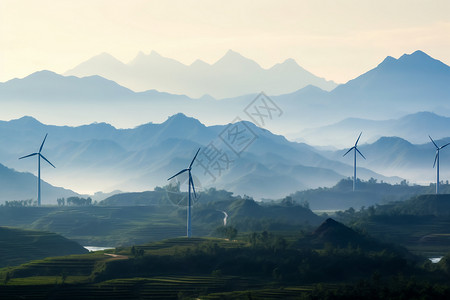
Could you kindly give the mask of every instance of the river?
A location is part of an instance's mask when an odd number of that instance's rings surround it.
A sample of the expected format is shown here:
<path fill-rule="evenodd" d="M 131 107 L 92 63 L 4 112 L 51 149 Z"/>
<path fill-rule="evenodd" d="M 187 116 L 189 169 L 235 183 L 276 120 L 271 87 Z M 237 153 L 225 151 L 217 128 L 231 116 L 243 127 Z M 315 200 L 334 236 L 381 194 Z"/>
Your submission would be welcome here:
<path fill-rule="evenodd" d="M 110 249 L 114 249 L 114 247 L 108 247 L 92 246 L 82 246 L 90 252 L 99 251 Z"/>

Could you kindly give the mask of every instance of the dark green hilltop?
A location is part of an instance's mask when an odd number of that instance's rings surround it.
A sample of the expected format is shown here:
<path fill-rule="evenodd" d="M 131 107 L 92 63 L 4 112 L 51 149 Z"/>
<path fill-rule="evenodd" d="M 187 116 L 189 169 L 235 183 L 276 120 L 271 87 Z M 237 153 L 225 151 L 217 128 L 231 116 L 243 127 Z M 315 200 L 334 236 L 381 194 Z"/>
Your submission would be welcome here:
<path fill-rule="evenodd" d="M 83 254 L 89 252 L 77 243 L 54 233 L 32 230 L 27 230 L 15 228 L 4 227 L 0 227 L 0 267 L 18 265 L 28 261 L 55 256 L 61 256 L 73 254 Z"/>

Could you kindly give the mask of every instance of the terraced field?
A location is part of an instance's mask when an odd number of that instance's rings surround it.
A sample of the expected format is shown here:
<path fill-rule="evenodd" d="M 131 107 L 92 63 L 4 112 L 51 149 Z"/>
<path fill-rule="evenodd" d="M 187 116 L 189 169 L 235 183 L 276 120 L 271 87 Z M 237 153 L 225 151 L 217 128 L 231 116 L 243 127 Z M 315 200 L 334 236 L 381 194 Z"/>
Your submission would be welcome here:
<path fill-rule="evenodd" d="M 65 285 L 51 277 L 44 277 L 26 278 L 28 285 L 23 281 L 12 282 L 7 285 L 0 285 L 0 296 L 4 299 L 51 299 L 178 299 L 184 297 L 199 297 L 203 299 L 222 299 L 226 296 L 231 299 L 239 295 L 246 296 L 250 294 L 257 299 L 282 299 L 298 297 L 302 292 L 311 290 L 307 287 L 276 289 L 265 289 L 263 283 L 251 279 L 232 277 L 225 277 L 219 278 L 203 276 L 172 277 L 135 278 L 111 280 L 96 284 L 75 284 L 75 280 L 68 280 Z M 231 292 L 233 290 L 240 290 L 243 292 Z M 53 284 L 43 282 L 47 280 Z M 230 290 L 230 292 L 223 292 L 225 290 Z"/>
<path fill-rule="evenodd" d="M 112 257 L 111 252 L 130 254 L 130 248 L 123 248 L 119 250 L 108 250 L 82 255 L 48 258 L 24 264 L 20 266 L 0 269 L 0 299 L 156 299 L 176 299 L 181 297 L 206 296 L 212 294 L 211 299 L 224 298 L 218 294 L 228 291 L 234 291 L 255 290 L 258 296 L 263 298 L 270 295 L 279 295 L 280 299 L 296 295 L 303 289 L 270 290 L 265 287 L 265 282 L 259 279 L 234 276 L 224 276 L 220 274 L 206 275 L 194 275 L 154 276 L 146 278 L 121 278 L 92 283 L 92 275 L 98 267 L 117 259 L 128 259 L 124 256 Z M 206 243 L 213 242 L 222 247 L 233 248 L 242 246 L 246 243 L 209 238 L 177 238 L 135 247 L 144 250 L 146 255 L 169 255 L 179 249 L 188 248 Z"/>

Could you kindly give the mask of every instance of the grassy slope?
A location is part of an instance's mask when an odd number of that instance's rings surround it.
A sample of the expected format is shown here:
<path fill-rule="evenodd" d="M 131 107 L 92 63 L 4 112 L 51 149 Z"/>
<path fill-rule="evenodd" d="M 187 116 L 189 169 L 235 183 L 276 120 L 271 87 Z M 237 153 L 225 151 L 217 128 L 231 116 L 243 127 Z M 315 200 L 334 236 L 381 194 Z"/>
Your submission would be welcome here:
<path fill-rule="evenodd" d="M 50 256 L 60 256 L 72 254 L 80 254 L 85 253 L 88 251 L 75 242 L 53 233 L 38 231 L 4 227 L 0 227 L 0 266 L 17 265 L 32 260 L 44 258 Z"/>
<path fill-rule="evenodd" d="M 5 225 L 55 232 L 85 245 L 108 246 L 115 246 L 141 244 L 146 242 L 184 236 L 186 231 L 186 212 L 185 208 L 172 205 L 152 205 L 148 204 L 144 206 L 99 206 L 75 207 L 0 207 L 0 218 Z M 223 225 L 224 211 L 228 213 L 228 224 L 237 227 L 239 231 L 266 230 L 273 230 L 270 225 L 275 224 L 282 229 L 296 230 L 303 226 L 320 224 L 322 219 L 304 207 L 298 206 L 289 207 L 277 205 L 270 206 L 260 205 L 255 201 L 247 199 L 231 199 L 196 205 L 193 209 L 193 236 L 205 236 L 213 234 L 217 227 Z M 127 194 L 121 196 L 126 198 Z"/>

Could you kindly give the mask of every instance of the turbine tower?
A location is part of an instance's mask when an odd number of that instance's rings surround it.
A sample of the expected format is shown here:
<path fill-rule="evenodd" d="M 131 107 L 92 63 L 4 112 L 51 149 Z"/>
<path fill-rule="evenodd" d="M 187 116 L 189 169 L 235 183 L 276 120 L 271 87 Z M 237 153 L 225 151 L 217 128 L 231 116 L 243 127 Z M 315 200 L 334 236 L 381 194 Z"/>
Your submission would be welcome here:
<path fill-rule="evenodd" d="M 191 169 L 194 162 L 200 150 L 200 147 L 191 162 L 188 168 L 182 170 L 168 179 L 169 180 L 187 171 L 188 173 L 188 195 L 187 216 L 187 237 L 190 238 L 192 234 L 191 225 L 191 187 L 194 194 L 194 197 L 196 197 L 196 194 L 193 180 L 191 174 Z"/>
<path fill-rule="evenodd" d="M 48 134 L 46 134 L 42 143 L 39 149 L 39 152 L 34 153 L 18 158 L 21 159 L 37 155 L 38 157 L 38 175 L 37 186 L 38 190 L 37 194 L 38 198 L 38 206 L 41 206 L 41 187 L 40 168 L 40 158 L 42 158 L 52 166 L 55 168 L 55 166 L 41 154 L 42 149 Z"/>
<path fill-rule="evenodd" d="M 429 136 L 430 139 L 436 148 L 436 152 L 433 168 L 437 165 L 436 172 L 437 176 L 436 183 L 436 194 L 439 194 L 439 156 L 440 150 L 449 145 L 450 143 L 448 143 L 440 147 L 436 144 L 434 140 Z"/>
<path fill-rule="evenodd" d="M 347 155 L 350 151 L 354 150 L 354 168 L 353 185 L 353 191 L 355 191 L 356 185 L 356 159 L 357 155 L 355 154 L 359 153 L 364 159 L 366 159 L 362 153 L 358 150 L 357 145 L 361 136 L 362 132 L 361 132 L 356 141 L 354 146 L 349 149 L 343 156 Z"/>

